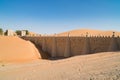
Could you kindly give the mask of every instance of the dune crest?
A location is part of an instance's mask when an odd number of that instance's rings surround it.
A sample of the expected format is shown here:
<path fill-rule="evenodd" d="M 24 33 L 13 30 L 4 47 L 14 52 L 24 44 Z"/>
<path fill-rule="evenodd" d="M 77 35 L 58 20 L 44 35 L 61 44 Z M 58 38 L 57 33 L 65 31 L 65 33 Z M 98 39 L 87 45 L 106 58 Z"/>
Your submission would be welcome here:
<path fill-rule="evenodd" d="M 85 29 L 76 29 L 78 30 L 73 30 L 61 33 L 58 34 L 58 36 L 67 36 L 68 32 L 70 35 L 71 36 L 86 36 L 86 34 L 87 32 L 89 36 L 112 36 L 113 32 L 115 32 L 116 37 L 117 36 L 120 35 L 120 32 L 115 31 L 105 31 L 99 30 Z"/>

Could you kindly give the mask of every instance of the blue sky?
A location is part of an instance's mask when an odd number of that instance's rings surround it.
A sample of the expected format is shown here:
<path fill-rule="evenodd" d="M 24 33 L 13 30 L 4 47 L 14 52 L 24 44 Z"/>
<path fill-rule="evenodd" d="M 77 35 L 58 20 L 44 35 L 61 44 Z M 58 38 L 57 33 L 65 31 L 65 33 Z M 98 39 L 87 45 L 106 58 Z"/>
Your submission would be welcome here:
<path fill-rule="evenodd" d="M 67 31 L 75 29 L 87 28 L 91 29 L 110 30 L 115 30 L 120 31 L 120 0 L 0 0 L 0 28 L 1 26 L 4 30 L 9 29 L 17 30 L 18 29 L 27 29 L 31 31 L 44 34 L 47 33 L 47 34 L 56 33 Z"/>

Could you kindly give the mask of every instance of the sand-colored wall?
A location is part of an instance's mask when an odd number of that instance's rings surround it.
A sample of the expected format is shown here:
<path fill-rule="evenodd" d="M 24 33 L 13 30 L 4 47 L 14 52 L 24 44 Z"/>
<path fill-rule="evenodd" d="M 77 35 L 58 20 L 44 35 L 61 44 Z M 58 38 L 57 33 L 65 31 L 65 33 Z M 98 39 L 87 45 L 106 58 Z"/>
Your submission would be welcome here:
<path fill-rule="evenodd" d="M 59 37 L 45 36 L 43 37 L 21 37 L 24 39 L 29 40 L 40 46 L 42 48 L 43 48 L 44 51 L 48 53 L 52 56 L 53 51 L 54 53 L 54 55 L 58 57 L 67 57 L 77 55 L 85 54 L 89 54 L 93 53 L 100 52 L 115 51 L 120 50 L 120 38 L 118 37 L 113 37 L 115 38 L 111 37 L 67 37 L 63 36 L 65 37 Z M 68 40 L 68 44 L 67 42 Z M 44 49 L 43 47 L 44 45 Z"/>

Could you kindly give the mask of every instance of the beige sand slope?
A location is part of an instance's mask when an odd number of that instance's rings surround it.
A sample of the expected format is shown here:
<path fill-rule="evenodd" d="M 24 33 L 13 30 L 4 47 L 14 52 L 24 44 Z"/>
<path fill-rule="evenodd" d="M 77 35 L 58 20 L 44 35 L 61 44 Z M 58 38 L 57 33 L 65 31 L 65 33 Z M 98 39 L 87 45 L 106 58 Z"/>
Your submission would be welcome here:
<path fill-rule="evenodd" d="M 40 58 L 39 52 L 38 51 L 32 43 L 28 41 L 23 40 L 17 37 L 9 36 L 10 37 L 6 36 L 0 36 L 0 60 L 1 62 L 5 62 L 8 61 L 6 62 L 11 61 L 9 62 L 13 61 L 11 62 L 20 61 L 31 60 Z"/>
<path fill-rule="evenodd" d="M 62 36 L 67 36 L 69 32 L 70 36 L 85 36 L 86 34 L 87 31 L 88 33 L 88 35 L 91 36 L 112 36 L 113 32 L 115 32 L 115 36 L 119 36 L 118 35 L 120 36 L 120 32 L 114 31 L 105 31 L 99 30 L 85 29 L 77 29 L 79 30 L 74 30 L 66 32 L 64 32 L 57 35 Z"/>
<path fill-rule="evenodd" d="M 21 64 L 4 64 L 4 66 L 0 66 L 0 80 L 120 80 L 120 52 L 108 52 L 104 53 L 99 53 L 95 54 L 87 55 L 78 56 L 66 59 L 60 60 L 51 61 L 47 61 L 41 60 L 27 63 Z"/>

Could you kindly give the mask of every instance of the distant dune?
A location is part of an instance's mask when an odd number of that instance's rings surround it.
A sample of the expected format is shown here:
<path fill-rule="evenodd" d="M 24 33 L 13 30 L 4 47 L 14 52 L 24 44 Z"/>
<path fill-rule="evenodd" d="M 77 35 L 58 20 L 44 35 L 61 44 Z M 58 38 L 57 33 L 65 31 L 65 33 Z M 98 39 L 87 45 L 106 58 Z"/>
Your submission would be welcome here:
<path fill-rule="evenodd" d="M 69 32 L 70 37 L 71 36 L 86 36 L 86 33 L 88 33 L 88 36 L 112 36 L 113 34 L 113 32 L 115 32 L 115 36 L 116 36 L 120 35 L 120 32 L 114 31 L 105 31 L 99 30 L 85 29 L 79 29 L 77 30 L 73 30 L 61 33 L 57 34 L 59 36 L 67 36 Z"/>
<path fill-rule="evenodd" d="M 6 36 L 0 36 L 0 61 L 3 62 L 7 62 L 5 61 L 9 62 L 7 61 L 11 62 L 12 60 L 12 62 L 19 61 L 23 61 L 36 59 L 40 58 L 40 55 L 37 49 L 36 48 L 31 42 L 23 40 L 17 37 L 8 36 L 10 37 Z"/>

